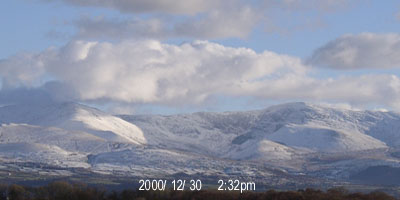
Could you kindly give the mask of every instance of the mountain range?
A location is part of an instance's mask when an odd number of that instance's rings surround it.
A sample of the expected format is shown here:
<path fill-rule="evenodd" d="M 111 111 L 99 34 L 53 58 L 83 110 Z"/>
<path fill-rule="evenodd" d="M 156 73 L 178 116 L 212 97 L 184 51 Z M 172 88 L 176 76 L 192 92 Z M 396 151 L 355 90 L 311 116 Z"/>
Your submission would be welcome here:
<path fill-rule="evenodd" d="M 236 177 L 275 185 L 295 183 L 301 179 L 308 183 L 331 182 L 374 183 L 374 176 L 381 178 L 379 184 L 387 184 L 380 173 L 369 176 L 367 172 L 383 166 L 389 168 L 397 175 L 400 161 L 400 114 L 395 112 L 341 109 L 333 107 L 300 102 L 277 105 L 260 110 L 240 112 L 225 112 L 219 113 L 203 112 L 173 115 L 119 115 L 115 116 L 85 105 L 70 102 L 34 105 L 12 105 L 0 107 L 0 170 L 11 171 L 22 171 L 33 174 L 50 174 L 60 176 L 73 176 L 75 172 L 71 169 L 81 169 L 96 174 L 115 176 L 150 178 L 174 177 L 180 175 L 203 177 Z"/>

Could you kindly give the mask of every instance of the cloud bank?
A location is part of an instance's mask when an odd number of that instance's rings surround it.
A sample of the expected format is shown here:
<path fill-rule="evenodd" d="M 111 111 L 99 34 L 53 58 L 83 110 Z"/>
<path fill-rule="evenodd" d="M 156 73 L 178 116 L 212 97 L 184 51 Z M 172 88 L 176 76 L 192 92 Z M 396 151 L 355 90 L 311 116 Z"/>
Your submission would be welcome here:
<path fill-rule="evenodd" d="M 347 102 L 353 105 L 365 105 L 374 104 L 383 105 L 400 110 L 400 80 L 398 76 L 387 74 L 352 76 L 344 76 L 337 78 L 316 78 L 313 69 L 303 64 L 299 58 L 278 54 L 268 51 L 257 53 L 251 49 L 227 47 L 219 44 L 205 41 L 197 41 L 180 45 L 165 44 L 155 40 L 147 40 L 135 41 L 130 40 L 116 43 L 100 42 L 73 41 L 60 48 L 51 48 L 40 53 L 14 56 L 0 62 L 0 74 L 3 89 L 11 90 L 20 88 L 43 89 L 52 96 L 60 100 L 71 100 L 97 102 L 103 101 L 127 104 L 154 104 L 175 106 L 201 104 L 216 95 L 230 97 L 249 97 L 270 100 L 294 100 L 340 102 Z"/>
<path fill-rule="evenodd" d="M 377 69 L 400 68 L 400 34 L 386 34 L 364 33 L 354 35 L 345 35 L 336 39 L 317 49 L 308 61 L 308 63 L 316 66 L 328 68 L 339 69 Z"/>
<path fill-rule="evenodd" d="M 277 78 L 291 75 L 295 76 L 305 73 L 306 69 L 302 66 L 299 59 L 270 52 L 259 54 L 250 49 L 226 47 L 218 44 L 204 41 L 198 41 L 191 43 L 186 43 L 179 46 L 164 44 L 154 40 L 147 40 L 143 41 L 128 41 L 115 44 L 104 42 L 92 42 L 74 41 L 59 49 L 50 49 L 35 55 L 20 57 L 12 57 L 2 62 L 0 67 L 14 69 L 19 73 L 9 73 L 7 69 L 1 73 L 4 85 L 8 87 L 38 87 L 35 83 L 45 81 L 45 77 L 50 77 L 63 83 L 74 89 L 81 100 L 92 100 L 107 99 L 125 102 L 162 103 L 200 102 L 212 94 L 224 94 L 239 95 L 244 91 L 252 90 L 260 80 L 270 77 Z M 35 76 L 30 76 L 32 70 L 36 72 Z"/>

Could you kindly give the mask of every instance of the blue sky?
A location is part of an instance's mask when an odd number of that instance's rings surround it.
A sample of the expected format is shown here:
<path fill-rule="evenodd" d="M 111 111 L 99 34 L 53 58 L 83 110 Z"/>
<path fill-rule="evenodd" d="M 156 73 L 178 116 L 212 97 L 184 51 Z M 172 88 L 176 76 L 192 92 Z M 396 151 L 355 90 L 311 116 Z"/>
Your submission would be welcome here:
<path fill-rule="evenodd" d="M 294 24 L 297 26 L 307 24 L 307 20 L 315 20 L 316 17 L 323 23 L 322 27 L 305 27 L 290 33 L 267 32 L 263 26 L 256 27 L 247 38 L 232 38 L 215 40 L 211 40 L 226 45 L 236 47 L 246 47 L 251 48 L 259 52 L 266 50 L 270 50 L 279 53 L 303 57 L 309 56 L 313 50 L 329 41 L 342 35 L 351 33 L 355 34 L 365 32 L 385 33 L 390 32 L 397 33 L 400 29 L 399 19 L 396 19 L 396 14 L 400 9 L 400 2 L 393 0 L 388 0 L 383 3 L 380 1 L 364 1 L 356 2 L 348 7 L 339 9 L 338 11 L 317 11 L 313 10 L 309 11 L 287 11 L 274 13 L 275 23 L 281 24 L 283 30 L 288 28 Z M 66 5 L 59 2 L 55 3 L 50 3 L 25 0 L 5 1 L 0 8 L 0 21 L 3 26 L 0 36 L 3 40 L 0 50 L 0 58 L 5 58 L 21 51 L 38 51 L 43 50 L 51 46 L 60 46 L 68 42 L 68 38 L 54 38 L 48 35 L 55 31 L 71 36 L 75 31 L 73 26 L 65 24 L 82 16 L 116 16 L 121 15 L 126 16 L 127 14 L 103 8 L 83 7 Z M 188 40 L 178 38 L 169 41 L 174 43 L 178 43 Z"/>
<path fill-rule="evenodd" d="M 51 1 L 41 0 L 17 0 L 4 2 L 0 8 L 0 16 L 2 44 L 0 48 L 0 76 L 2 88 L 0 95 L 1 104 L 30 101 L 25 99 L 19 100 L 7 98 L 12 90 L 18 93 L 23 89 L 44 91 L 58 101 L 78 101 L 115 112 L 152 113 L 170 113 L 206 110 L 213 111 L 254 109 L 277 103 L 292 101 L 306 101 L 338 104 L 371 109 L 380 108 L 398 110 L 400 106 L 397 102 L 399 97 L 397 85 L 400 50 L 399 45 L 400 1 L 324 0 L 320 1 L 312 0 L 257 0 L 251 1 L 232 0 L 227 6 L 226 1 L 177 1 L 173 4 L 165 4 L 158 0 L 144 1 L 133 0 L 127 4 L 118 0 L 105 1 L 101 0 L 86 1 L 66 0 Z M 360 88 L 359 94 L 350 92 Z M 142 48 L 146 53 L 139 57 Z M 67 59 L 77 55 L 79 59 Z M 194 56 L 191 64 L 189 57 Z M 392 100 L 383 97 L 388 95 Z M 245 51 L 242 46 L 252 52 Z"/>

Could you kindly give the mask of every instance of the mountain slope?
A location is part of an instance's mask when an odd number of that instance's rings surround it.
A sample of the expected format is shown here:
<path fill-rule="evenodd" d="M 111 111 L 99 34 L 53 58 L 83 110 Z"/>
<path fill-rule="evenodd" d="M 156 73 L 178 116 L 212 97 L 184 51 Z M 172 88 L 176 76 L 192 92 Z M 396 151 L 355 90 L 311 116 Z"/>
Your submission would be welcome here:
<path fill-rule="evenodd" d="M 18 124 L 26 124 L 47 127 L 56 127 L 73 131 L 84 131 L 107 140 L 118 142 L 130 142 L 136 144 L 145 144 L 146 140 L 141 130 L 133 124 L 127 122 L 121 119 L 92 108 L 80 104 L 72 103 L 64 103 L 60 104 L 40 105 L 15 105 L 0 107 L 0 124 L 7 124 L 11 123 Z"/>
<path fill-rule="evenodd" d="M 303 103 L 291 103 L 271 107 L 263 110 L 243 112 L 209 113 L 198 113 L 182 115 L 164 116 L 122 116 L 120 117 L 139 126 L 147 135 L 151 135 L 154 145 L 164 145 L 188 151 L 192 150 L 206 153 L 216 156 L 232 158 L 253 158 L 262 155 L 266 159 L 283 159 L 290 158 L 290 155 L 314 152 L 341 152 L 358 151 L 374 149 L 385 149 L 389 146 L 394 147 L 400 140 L 400 136 L 397 132 L 400 122 L 400 115 L 392 113 L 344 110 Z M 386 132 L 378 132 L 383 128 Z M 382 127 L 381 123 L 386 124 Z"/>
<path fill-rule="evenodd" d="M 400 166 L 400 160 L 393 154 L 400 151 L 400 114 L 391 112 L 365 111 L 356 111 L 303 103 L 291 103 L 274 106 L 261 110 L 241 112 L 199 113 L 166 116 L 160 115 L 133 115 L 113 116 L 93 108 L 75 103 L 62 103 L 46 105 L 16 105 L 0 107 L 0 159 L 12 160 L 20 162 L 35 162 L 67 167 L 83 167 L 95 172 L 114 174 L 121 171 L 130 175 L 139 176 L 145 172 L 149 175 L 159 176 L 178 173 L 218 175 L 241 174 L 245 176 L 274 176 L 273 168 L 290 172 L 310 174 L 316 176 L 348 177 L 350 173 L 369 166 L 381 165 Z"/>

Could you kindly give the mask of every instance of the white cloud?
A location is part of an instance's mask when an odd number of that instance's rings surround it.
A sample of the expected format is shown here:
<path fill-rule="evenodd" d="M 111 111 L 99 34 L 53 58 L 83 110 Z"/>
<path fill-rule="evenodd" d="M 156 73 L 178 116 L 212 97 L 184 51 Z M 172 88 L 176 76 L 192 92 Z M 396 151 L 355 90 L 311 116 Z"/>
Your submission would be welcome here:
<path fill-rule="evenodd" d="M 399 77 L 391 74 L 369 74 L 371 75 L 350 76 L 346 76 L 335 79 L 330 79 L 322 81 L 318 84 L 315 84 L 315 88 L 311 90 L 310 96 L 314 96 L 316 100 L 332 100 L 349 103 L 352 105 L 371 105 L 375 104 L 388 106 L 395 109 L 399 110 L 400 106 L 399 102 L 400 98 L 400 81 Z"/>
<path fill-rule="evenodd" d="M 310 64 L 322 67 L 337 69 L 354 69 L 373 68 L 377 69 L 394 68 L 400 67 L 400 34 L 385 34 L 363 33 L 362 34 L 352 35 L 345 35 L 334 40 L 316 50 L 308 61 Z"/>
<path fill-rule="evenodd" d="M 298 100 L 341 103 L 348 103 L 352 105 L 383 105 L 400 110 L 400 80 L 397 76 L 388 74 L 377 75 L 346 76 L 338 78 L 313 78 L 311 69 L 304 65 L 299 58 L 274 53 L 268 51 L 257 53 L 250 49 L 244 48 L 232 48 L 205 41 L 199 41 L 177 45 L 164 44 L 154 40 L 144 41 L 128 41 L 116 43 L 75 41 L 59 49 L 49 49 L 38 54 L 22 57 L 12 57 L 0 63 L 0 78 L 7 81 L 8 88 L 17 88 L 23 85 L 27 87 L 41 87 L 61 98 L 70 98 L 82 101 L 101 101 L 123 103 L 119 105 L 139 104 L 190 105 L 201 103 L 215 95 L 233 98 L 241 96 L 272 100 Z M 33 69 L 38 69 L 33 76 L 27 79 Z M 47 80 L 49 76 L 53 81 L 51 85 Z M 17 65 L 17 73 L 11 71 Z M 45 82 L 45 86 L 36 85 Z"/>
<path fill-rule="evenodd" d="M 39 55 L 32 54 L 26 53 L 21 53 L 13 56 L 8 59 L 0 60 L 0 76 L 2 83 L 2 87 L 5 88 L 19 86 L 37 86 L 41 83 L 37 81 L 41 77 L 45 71 L 45 69 L 42 61 L 47 54 Z"/>
<path fill-rule="evenodd" d="M 299 59 L 270 52 L 266 52 L 259 54 L 250 49 L 242 48 L 232 48 L 213 43 L 202 41 L 183 44 L 179 46 L 165 44 L 152 40 L 144 41 L 128 41 L 115 44 L 105 42 L 101 43 L 84 42 L 80 41 L 72 42 L 59 49 L 50 49 L 41 53 L 33 55 L 22 60 L 25 65 L 19 65 L 27 69 L 42 68 L 35 77 L 37 82 L 41 82 L 47 77 L 51 77 L 69 86 L 75 90 L 80 100 L 91 100 L 108 99 L 122 102 L 171 104 L 184 102 L 193 103 L 201 102 L 211 95 L 215 94 L 238 95 L 251 91 L 262 79 L 279 79 L 288 75 L 300 76 L 307 71 Z M 3 70 L 0 76 L 6 80 L 16 80 L 7 84 L 19 87 L 21 82 L 26 86 L 32 86 L 23 77 L 31 72 L 22 70 L 20 74 L 13 74 Z M 10 63 L 17 62 L 12 57 L 1 63 L 1 68 L 11 68 Z"/>
<path fill-rule="evenodd" d="M 115 44 L 107 43 L 93 43 L 74 42 L 59 50 L 53 58 L 48 60 L 48 72 L 71 85 L 77 90 L 82 100 L 90 100 L 106 98 L 118 101 L 131 102 L 171 103 L 190 102 L 194 103 L 201 102 L 210 95 L 219 93 L 226 94 L 233 94 L 242 90 L 247 90 L 247 84 L 269 76 L 281 77 L 281 73 L 302 74 L 306 71 L 300 64 L 300 60 L 286 56 L 282 56 L 269 52 L 258 54 L 249 49 L 225 47 L 214 43 L 200 41 L 179 46 L 163 44 L 152 40 L 146 41 L 132 41 Z M 80 52 L 69 56 L 73 52 Z"/>

